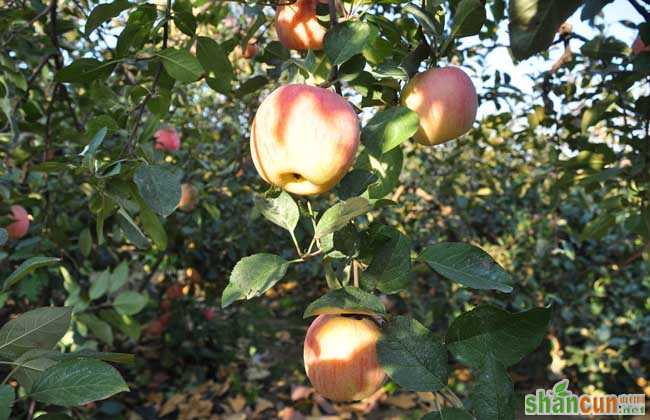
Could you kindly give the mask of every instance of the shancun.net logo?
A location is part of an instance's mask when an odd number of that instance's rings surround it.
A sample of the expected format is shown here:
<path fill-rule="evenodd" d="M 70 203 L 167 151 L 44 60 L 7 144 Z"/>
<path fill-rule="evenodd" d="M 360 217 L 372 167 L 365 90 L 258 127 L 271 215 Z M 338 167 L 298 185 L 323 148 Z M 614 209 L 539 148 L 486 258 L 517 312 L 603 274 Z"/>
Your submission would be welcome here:
<path fill-rule="evenodd" d="M 535 394 L 526 394 L 525 399 L 525 415 L 645 415 L 645 394 L 603 395 L 578 395 L 573 393 L 568 389 L 569 381 L 565 379 L 555 384 L 552 390 L 537 389 Z"/>

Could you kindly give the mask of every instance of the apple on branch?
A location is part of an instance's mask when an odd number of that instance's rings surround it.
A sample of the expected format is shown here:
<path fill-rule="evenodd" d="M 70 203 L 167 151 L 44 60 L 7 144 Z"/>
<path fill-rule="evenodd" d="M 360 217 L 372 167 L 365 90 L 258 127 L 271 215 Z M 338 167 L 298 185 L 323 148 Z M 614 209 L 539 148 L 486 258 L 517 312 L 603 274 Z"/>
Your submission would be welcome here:
<path fill-rule="evenodd" d="M 364 399 L 377 391 L 382 385 L 386 376 L 385 372 L 378 362 L 376 351 L 376 345 L 381 333 L 379 327 L 371 318 L 363 316 L 320 315 L 312 323 L 308 329 L 304 344 L 304 362 L 305 370 L 316 392 L 334 401 L 351 401 Z"/>
<path fill-rule="evenodd" d="M 290 84 L 278 88 L 267 97 L 259 107 L 252 123 L 250 144 L 253 161 L 258 173 L 264 180 L 289 192 L 301 195 L 311 195 L 323 193 L 334 187 L 347 172 L 354 162 L 359 144 L 360 132 L 359 120 L 351 105 L 341 96 L 327 89 L 299 84 Z"/>
<path fill-rule="evenodd" d="M 476 90 L 471 80 L 464 71 L 456 67 L 447 67 L 443 68 L 433 68 L 416 75 L 407 83 L 402 93 L 402 104 L 417 113 L 420 118 L 420 126 L 413 138 L 418 142 L 425 145 L 434 145 L 443 143 L 456 138 L 470 130 L 477 114 L 478 102 Z"/>
<path fill-rule="evenodd" d="M 279 40 L 287 49 L 304 50 L 321 50 L 323 47 L 324 37 L 327 31 L 318 21 L 316 12 L 316 8 L 319 0 L 297 0 L 294 4 L 282 5 L 277 8 L 275 23 L 277 35 Z"/>

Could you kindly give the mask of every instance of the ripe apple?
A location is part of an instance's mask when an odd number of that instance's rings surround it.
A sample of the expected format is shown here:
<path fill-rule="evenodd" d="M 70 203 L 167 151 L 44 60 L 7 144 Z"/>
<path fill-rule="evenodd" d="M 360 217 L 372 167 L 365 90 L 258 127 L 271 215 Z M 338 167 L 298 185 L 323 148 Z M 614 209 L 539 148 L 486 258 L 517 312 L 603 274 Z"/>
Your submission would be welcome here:
<path fill-rule="evenodd" d="M 289 5 L 278 6 L 277 10 L 275 23 L 277 35 L 280 42 L 288 49 L 303 50 L 311 49 L 314 50 L 322 50 L 324 37 L 327 31 L 318 21 L 316 13 L 316 6 L 320 0 L 298 0 L 294 3 Z"/>
<path fill-rule="evenodd" d="M 278 88 L 265 99 L 258 109 L 252 124 L 250 145 L 254 164 L 261 177 L 268 182 L 298 195 L 311 195 L 326 192 L 336 185 L 354 163 L 359 143 L 360 131 L 359 120 L 351 105 L 342 97 L 328 89 L 298 84 L 290 84 Z"/>
<path fill-rule="evenodd" d="M 192 211 L 198 203 L 198 192 L 194 186 L 188 183 L 183 183 L 181 186 L 181 198 L 179 202 L 178 207 L 181 211 L 188 212 Z"/>
<path fill-rule="evenodd" d="M 247 59 L 251 59 L 255 57 L 257 54 L 259 50 L 258 44 L 257 43 L 257 39 L 253 38 L 248 41 L 248 42 L 243 52 L 243 57 Z"/>
<path fill-rule="evenodd" d="M 632 51 L 633 55 L 638 55 L 644 52 L 650 51 L 650 47 L 645 44 L 640 36 L 637 36 L 632 45 Z"/>
<path fill-rule="evenodd" d="M 155 148 L 159 150 L 163 150 L 172 152 L 177 151 L 180 147 L 181 143 L 180 136 L 174 128 L 166 128 L 157 130 L 154 135 L 155 141 Z"/>
<path fill-rule="evenodd" d="M 417 113 L 420 118 L 420 127 L 413 137 L 418 142 L 427 145 L 435 145 L 454 139 L 467 132 L 471 128 L 476 116 L 478 105 L 476 90 L 471 80 L 464 71 L 456 67 L 447 67 L 443 68 L 433 68 L 414 76 L 406 85 L 402 93 L 402 104 Z"/>
<path fill-rule="evenodd" d="M 14 240 L 19 239 L 26 235 L 29 228 L 30 223 L 29 216 L 26 210 L 22 206 L 18 205 L 12 205 L 10 209 L 12 213 L 8 216 L 13 220 L 13 223 L 9 224 L 6 228 L 9 238 Z"/>
<path fill-rule="evenodd" d="M 376 353 L 376 343 L 381 334 L 380 330 L 373 320 L 367 317 L 332 315 L 320 315 L 313 322 L 308 329 L 304 344 L 304 364 L 306 372 L 316 392 L 334 401 L 345 401 L 360 400 L 371 395 L 380 388 L 385 378 L 385 373 L 379 364 Z"/>
<path fill-rule="evenodd" d="M 214 317 L 215 316 L 215 312 L 214 308 L 204 308 L 202 311 L 202 313 L 204 317 L 207 321 L 211 321 Z"/>

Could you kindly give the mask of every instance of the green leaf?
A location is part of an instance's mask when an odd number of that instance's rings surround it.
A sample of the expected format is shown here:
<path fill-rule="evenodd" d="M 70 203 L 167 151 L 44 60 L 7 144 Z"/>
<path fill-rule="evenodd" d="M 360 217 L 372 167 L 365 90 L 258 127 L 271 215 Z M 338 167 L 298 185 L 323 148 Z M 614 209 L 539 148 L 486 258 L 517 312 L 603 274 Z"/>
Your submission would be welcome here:
<path fill-rule="evenodd" d="M 246 95 L 251 94 L 256 92 L 267 85 L 269 81 L 265 76 L 258 75 L 250 78 L 241 84 L 239 88 L 234 94 L 238 97 L 242 97 Z"/>
<path fill-rule="evenodd" d="M 303 318 L 325 314 L 353 314 L 376 315 L 386 315 L 385 307 L 379 298 L 356 287 L 351 287 L 347 286 L 329 292 L 311 303 L 306 309 L 303 315 Z"/>
<path fill-rule="evenodd" d="M 471 288 L 489 290 L 497 290 L 509 294 L 512 290 L 508 273 L 496 263 L 489 254 L 477 247 L 468 244 L 460 243 L 446 242 L 429 246 L 420 254 L 419 259 L 425 262 L 434 270 L 443 276 Z"/>
<path fill-rule="evenodd" d="M 429 413 L 420 420 L 474 420 L 474 417 L 466 411 L 464 409 L 452 407 L 442 407 L 441 411 Z"/>
<path fill-rule="evenodd" d="M 397 316 L 383 328 L 381 336 L 377 344 L 377 355 L 381 365 L 392 380 L 402 387 L 412 391 L 435 391 L 446 386 L 448 373 L 447 358 L 447 353 L 441 341 L 435 337 L 429 330 L 416 320 L 402 316 Z"/>
<path fill-rule="evenodd" d="M 372 206 L 368 199 L 361 197 L 354 197 L 338 203 L 326 210 L 318 222 L 315 231 L 315 238 L 319 239 L 344 227 L 348 223 L 356 217 L 366 213 L 371 210 Z"/>
<path fill-rule="evenodd" d="M 9 321 L 0 329 L 0 356 L 13 360 L 28 350 L 34 348 L 49 349 L 53 348 L 68 330 L 71 317 L 72 309 L 67 307 L 44 307 L 25 312 L 16 318 Z"/>
<path fill-rule="evenodd" d="M 130 390 L 118 371 L 110 365 L 99 360 L 79 358 L 59 363 L 47 369 L 34 385 L 28 397 L 47 404 L 54 404 L 67 407 L 83 405 L 89 402 L 105 399 L 120 392 Z"/>
<path fill-rule="evenodd" d="M 50 266 L 60 262 L 60 258 L 38 256 L 32 257 L 25 261 L 10 275 L 4 280 L 3 291 L 8 289 L 19 282 L 25 277 L 37 269 Z"/>
<path fill-rule="evenodd" d="M 116 48 L 116 55 L 119 57 L 124 57 L 129 55 L 133 55 L 140 50 L 149 39 L 154 24 L 157 17 L 157 10 L 155 4 L 144 3 L 140 5 L 134 10 L 129 15 L 126 27 L 123 29 L 118 38 Z"/>
<path fill-rule="evenodd" d="M 370 171 L 359 169 L 354 169 L 346 174 L 344 177 L 339 183 L 336 188 L 337 195 L 343 200 L 363 194 L 366 189 L 373 183 L 377 181 L 378 177 Z"/>
<path fill-rule="evenodd" d="M 113 342 L 113 335 L 111 327 L 108 323 L 100 319 L 96 316 L 91 314 L 81 314 L 77 316 L 77 321 L 82 323 L 86 325 L 93 335 L 104 342 L 110 346 L 112 346 Z"/>
<path fill-rule="evenodd" d="M 15 393 L 13 387 L 7 384 L 2 384 L 0 387 L 0 420 L 8 420 L 11 415 L 11 411 L 15 397 Z"/>
<path fill-rule="evenodd" d="M 582 0 L 511 0 L 509 4 L 509 13 L 510 19 L 508 28 L 510 36 L 511 51 L 516 59 L 523 60 L 539 52 L 546 51 L 555 38 L 557 29 L 566 19 L 572 15 L 582 3 Z"/>
<path fill-rule="evenodd" d="M 89 298 L 92 300 L 98 299 L 106 293 L 108 289 L 110 284 L 111 276 L 109 270 L 105 270 L 95 279 L 91 285 L 89 292 Z"/>
<path fill-rule="evenodd" d="M 364 150 L 360 155 L 357 161 L 356 169 L 371 171 L 378 178 L 377 181 L 370 185 L 363 196 L 373 200 L 381 199 L 392 193 L 392 192 L 399 184 L 399 177 L 402 170 L 403 162 L 403 152 L 401 148 L 397 147 L 382 155 L 378 156 L 371 154 L 368 149 Z"/>
<path fill-rule="evenodd" d="M 336 25 L 328 31 L 324 39 L 324 50 L 333 65 L 338 65 L 342 64 L 355 55 L 361 53 L 367 44 L 371 43 L 378 35 L 378 31 L 376 27 L 366 23 L 358 21 L 348 21 Z"/>
<path fill-rule="evenodd" d="M 361 136 L 364 145 L 377 151 L 383 154 L 388 152 L 410 138 L 417 130 L 419 126 L 419 118 L 417 114 L 409 109 L 404 107 L 399 106 L 389 108 L 376 113 L 363 129 Z"/>
<path fill-rule="evenodd" d="M 229 283 L 223 293 L 221 305 L 223 309 L 238 300 L 246 299 L 247 300 L 260 295 L 264 293 L 284 277 L 290 263 L 277 255 L 261 253 L 243 258 L 236 264 L 230 276 Z"/>
<path fill-rule="evenodd" d="M 121 288 L 125 284 L 128 279 L 129 271 L 127 262 L 123 260 L 113 271 L 110 282 L 109 292 L 113 293 Z"/>
<path fill-rule="evenodd" d="M 143 208 L 140 213 L 140 220 L 145 233 L 150 237 L 159 250 L 163 250 L 167 248 L 167 240 L 168 242 L 167 234 L 158 215 L 148 208 Z"/>
<path fill-rule="evenodd" d="M 83 157 L 83 163 L 89 170 L 94 171 L 95 166 L 93 162 L 94 157 L 102 143 L 107 133 L 107 129 L 108 128 L 104 127 L 97 131 L 94 135 L 90 142 L 87 144 L 79 155 Z"/>
<path fill-rule="evenodd" d="M 85 25 L 84 32 L 87 35 L 102 24 L 119 15 L 123 11 L 133 6 L 128 0 L 116 0 L 111 3 L 105 4 L 100 4 L 95 7 L 89 15 Z"/>
<path fill-rule="evenodd" d="M 492 358 L 487 358 L 480 370 L 469 398 L 476 414 L 478 419 L 495 420 L 515 419 L 515 397 L 513 385 L 504 366 L 496 360 Z"/>
<path fill-rule="evenodd" d="M 196 18 L 193 15 L 192 9 L 192 5 L 189 1 L 176 0 L 174 3 L 172 8 L 174 12 L 173 17 L 173 21 L 180 31 L 187 35 L 191 37 L 194 36 L 196 30 L 197 24 Z"/>
<path fill-rule="evenodd" d="M 418 22 L 426 32 L 435 37 L 438 37 L 439 35 L 432 17 L 424 10 L 418 6 L 413 4 L 407 4 L 402 9 L 404 13 L 408 13 L 414 16 Z"/>
<path fill-rule="evenodd" d="M 297 226 L 300 216 L 299 207 L 289 193 L 282 191 L 278 197 L 269 199 L 262 197 L 255 200 L 255 206 L 266 219 L 286 230 L 293 232 Z"/>
<path fill-rule="evenodd" d="M 91 58 L 81 58 L 76 60 L 69 65 L 63 68 L 56 73 L 55 78 L 56 82 L 69 83 L 80 83 L 106 79 L 112 72 L 115 66 L 115 62 L 112 61 L 104 62 Z"/>
<path fill-rule="evenodd" d="M 480 367 L 487 357 L 493 357 L 507 367 L 516 363 L 538 346 L 547 332 L 551 311 L 547 308 L 536 308 L 523 312 L 513 314 L 492 306 L 485 305 L 478 307 L 471 311 L 464 313 L 453 321 L 447 333 L 446 342 L 449 349 L 461 362 L 473 367 Z"/>
<path fill-rule="evenodd" d="M 411 279 L 411 243 L 410 239 L 395 228 L 388 226 L 380 226 L 376 233 L 384 240 L 374 250 L 372 260 L 366 270 L 361 273 L 361 282 L 365 289 L 377 289 L 382 292 L 387 294 L 396 293 L 408 287 Z"/>
<path fill-rule="evenodd" d="M 90 230 L 88 228 L 84 228 L 81 232 L 79 238 L 79 245 L 80 251 L 85 258 L 90 254 L 92 246 L 92 238 Z"/>
<path fill-rule="evenodd" d="M 133 177 L 133 180 L 137 187 L 140 195 L 147 204 L 157 213 L 163 217 L 169 216 L 177 207 L 181 198 L 181 184 L 182 172 L 178 169 L 170 165 L 152 165 L 142 164 L 136 170 Z"/>
<path fill-rule="evenodd" d="M 590 239 L 595 240 L 601 240 L 616 224 L 616 220 L 614 216 L 607 211 L 604 212 L 593 219 L 585 226 L 580 235 L 580 240 L 583 241 Z"/>
<path fill-rule="evenodd" d="M 100 310 L 99 315 L 100 317 L 108 322 L 114 327 L 118 329 L 133 340 L 137 341 L 141 334 L 141 325 L 136 320 L 129 316 L 125 315 L 119 315 L 115 310 Z"/>
<path fill-rule="evenodd" d="M 462 0 L 457 7 L 453 19 L 453 23 L 450 38 L 456 38 L 469 36 L 478 34 L 480 31 L 486 19 L 486 13 L 484 4 L 479 0 Z"/>
<path fill-rule="evenodd" d="M 117 219 L 119 224 L 121 228 L 124 232 L 131 243 L 132 242 L 138 249 L 145 249 L 149 247 L 149 242 L 145 235 L 135 223 L 129 214 L 122 208 L 118 209 Z"/>
<path fill-rule="evenodd" d="M 220 44 L 215 41 L 211 38 L 205 37 L 197 37 L 197 57 L 205 72 L 210 72 L 220 78 L 224 78 L 230 81 L 233 77 L 233 68 L 227 54 L 223 49 Z"/>
<path fill-rule="evenodd" d="M 139 313 L 143 309 L 146 304 L 148 300 L 146 296 L 142 294 L 132 291 L 124 291 L 117 296 L 112 304 L 117 312 L 122 315 L 133 315 Z"/>
<path fill-rule="evenodd" d="M 156 54 L 162 59 L 162 61 L 166 72 L 173 78 L 181 82 L 187 83 L 196 81 L 203 73 L 203 69 L 198 59 L 187 51 L 185 50 L 172 48 L 168 48 Z"/>

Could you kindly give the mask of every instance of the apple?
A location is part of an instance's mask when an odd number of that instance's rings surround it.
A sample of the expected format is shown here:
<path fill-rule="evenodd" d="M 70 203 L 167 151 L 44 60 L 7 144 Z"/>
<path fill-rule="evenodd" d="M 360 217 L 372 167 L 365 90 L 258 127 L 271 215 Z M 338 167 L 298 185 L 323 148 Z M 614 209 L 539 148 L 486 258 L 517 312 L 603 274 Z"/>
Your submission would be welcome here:
<path fill-rule="evenodd" d="M 243 57 L 247 59 L 251 59 L 255 57 L 257 54 L 259 50 L 258 44 L 257 43 L 257 39 L 253 38 L 248 41 L 248 42 L 243 52 Z"/>
<path fill-rule="evenodd" d="M 633 55 L 638 55 L 644 52 L 650 51 L 650 47 L 645 44 L 640 36 L 637 36 L 633 43 L 631 47 Z"/>
<path fill-rule="evenodd" d="M 432 68 L 414 76 L 406 85 L 402 93 L 402 104 L 417 113 L 420 118 L 420 126 L 413 138 L 421 144 L 430 145 L 436 145 L 456 138 L 469 131 L 476 117 L 478 102 L 476 91 L 472 82 L 465 72 L 456 67 Z"/>
<path fill-rule="evenodd" d="M 327 89 L 299 84 L 290 84 L 278 88 L 267 97 L 259 107 L 252 123 L 250 144 L 253 161 L 258 172 L 264 180 L 289 192 L 301 195 L 312 195 L 326 192 L 335 186 L 354 163 L 359 144 L 360 132 L 359 120 L 351 105 L 341 96 Z"/>
<path fill-rule="evenodd" d="M 155 148 L 159 150 L 163 150 L 172 152 L 177 151 L 180 147 L 181 143 L 180 136 L 174 128 L 166 128 L 157 130 L 154 135 L 155 141 Z"/>
<path fill-rule="evenodd" d="M 194 186 L 188 183 L 183 183 L 181 186 L 181 198 L 179 202 L 178 207 L 181 211 L 188 212 L 192 211 L 198 203 L 198 192 Z"/>
<path fill-rule="evenodd" d="M 13 220 L 13 223 L 9 224 L 6 228 L 9 238 L 14 240 L 19 239 L 26 235 L 29 228 L 30 223 L 29 216 L 25 208 L 19 205 L 12 205 L 10 209 L 11 211 L 9 218 Z"/>
<path fill-rule="evenodd" d="M 211 321 L 214 317 L 215 316 L 215 312 L 214 308 L 204 308 L 202 311 L 202 313 L 204 317 L 207 321 Z"/>
<path fill-rule="evenodd" d="M 303 50 L 322 50 L 324 37 L 327 31 L 318 21 L 316 13 L 316 6 L 320 0 L 297 0 L 294 4 L 279 6 L 277 8 L 275 23 L 277 35 L 280 42 L 288 49 Z"/>
<path fill-rule="evenodd" d="M 181 298 L 183 295 L 183 287 L 180 283 L 175 283 L 168 287 L 165 292 L 164 295 L 165 299 L 173 300 Z"/>
<path fill-rule="evenodd" d="M 386 375 L 378 361 L 376 353 L 376 344 L 381 334 L 379 327 L 371 318 L 358 316 L 320 315 L 312 323 L 308 329 L 304 344 L 304 364 L 307 375 L 316 392 L 334 401 L 349 401 L 360 400 L 373 394 L 381 387 Z"/>

